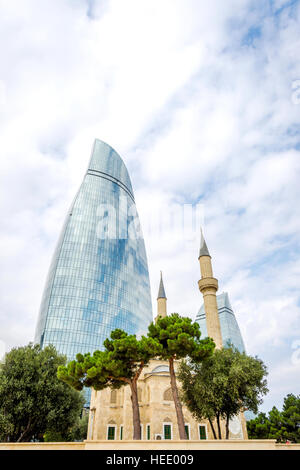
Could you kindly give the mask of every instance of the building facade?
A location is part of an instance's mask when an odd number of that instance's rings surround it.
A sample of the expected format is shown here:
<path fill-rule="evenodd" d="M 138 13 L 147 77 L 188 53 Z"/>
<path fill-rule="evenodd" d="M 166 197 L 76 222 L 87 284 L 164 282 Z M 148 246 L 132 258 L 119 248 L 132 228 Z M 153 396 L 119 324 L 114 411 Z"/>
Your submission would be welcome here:
<path fill-rule="evenodd" d="M 222 340 L 224 347 L 228 346 L 231 344 L 241 352 L 245 352 L 245 347 L 243 339 L 240 330 L 239 326 L 234 313 L 229 299 L 228 293 L 223 293 L 217 296 L 217 301 L 218 311 L 221 329 Z M 207 332 L 206 317 L 205 313 L 204 304 L 203 304 L 198 313 L 196 317 L 196 322 L 198 322 L 200 326 L 201 334 L 202 339 L 208 336 Z"/>
<path fill-rule="evenodd" d="M 179 435 L 176 412 L 171 390 L 169 366 L 168 361 L 151 360 L 148 366 L 144 368 L 138 382 L 138 392 L 142 440 L 179 440 Z M 131 394 L 129 386 L 125 386 L 118 390 L 112 390 L 108 388 L 101 391 L 93 390 L 92 395 L 87 440 L 133 440 L 133 428 Z M 201 279 L 199 283 L 199 288 L 204 298 L 209 329 L 209 336 L 213 338 L 218 349 L 223 347 L 220 321 L 218 313 L 216 296 L 218 282 L 213 276 L 211 259 L 205 242 L 202 236 L 199 260 L 201 272 Z M 185 405 L 182 405 L 186 432 L 188 440 L 200 440 L 213 439 L 213 432 L 208 421 L 204 420 L 197 422 Z M 247 439 L 247 429 L 244 414 L 241 413 L 229 422 L 229 439 Z M 155 322 L 158 318 L 167 316 L 167 299 L 161 274 L 159 290 L 157 300 L 157 315 Z M 223 436 L 225 433 L 225 423 L 221 422 Z M 175 361 L 175 374 L 179 363 Z"/>
<path fill-rule="evenodd" d="M 132 186 L 128 172 L 122 159 L 111 147 L 100 140 L 96 139 L 87 172 L 68 214 L 52 260 L 41 304 L 34 342 L 40 343 L 42 347 L 52 344 L 71 361 L 79 352 L 86 353 L 102 348 L 103 342 L 115 328 L 120 328 L 131 334 L 138 334 L 145 331 L 152 320 L 152 308 L 148 268 L 144 242 L 141 232 Z"/>
<path fill-rule="evenodd" d="M 176 412 L 170 386 L 170 378 L 168 362 L 152 360 L 144 369 L 138 382 L 138 392 L 141 426 L 141 440 L 179 440 Z M 133 440 L 133 434 L 131 395 L 129 385 L 117 390 L 106 389 L 101 391 L 93 391 L 91 402 L 88 435 L 87 440 Z M 208 421 L 197 422 L 184 405 L 183 410 L 187 435 L 189 440 L 197 440 L 214 439 Z M 175 370 L 179 365 L 175 363 Z"/>

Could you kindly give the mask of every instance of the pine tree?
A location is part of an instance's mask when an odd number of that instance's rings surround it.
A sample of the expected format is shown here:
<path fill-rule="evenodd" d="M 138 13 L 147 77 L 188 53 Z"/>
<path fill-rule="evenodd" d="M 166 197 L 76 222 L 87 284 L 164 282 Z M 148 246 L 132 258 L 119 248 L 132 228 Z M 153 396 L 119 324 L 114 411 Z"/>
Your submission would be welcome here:
<path fill-rule="evenodd" d="M 110 338 L 104 341 L 104 351 L 95 351 L 92 356 L 89 353 L 84 355 L 80 354 L 76 355 L 76 361 L 71 361 L 67 367 L 60 367 L 58 371 L 58 377 L 69 384 L 77 390 L 81 390 L 85 387 L 91 387 L 97 390 L 102 390 L 108 387 L 116 389 L 128 384 L 131 390 L 131 395 L 133 419 L 133 440 L 141 440 L 141 431 L 138 399 L 137 382 L 145 365 L 147 365 L 150 359 L 161 353 L 161 345 L 154 339 L 143 336 L 139 341 L 135 335 L 129 335 L 122 330 L 116 329 L 111 333 Z"/>
<path fill-rule="evenodd" d="M 193 360 L 199 362 L 210 356 L 214 349 L 215 345 L 210 338 L 200 340 L 201 333 L 198 322 L 193 323 L 191 319 L 187 317 L 182 317 L 176 313 L 165 317 L 160 317 L 155 324 L 151 323 L 148 330 L 148 336 L 157 342 L 161 345 L 161 351 L 158 356 L 160 359 L 169 361 L 170 379 L 172 393 L 176 411 L 180 439 L 187 439 L 182 409 L 182 405 L 180 399 L 177 384 L 174 366 L 174 361 L 190 356 Z"/>

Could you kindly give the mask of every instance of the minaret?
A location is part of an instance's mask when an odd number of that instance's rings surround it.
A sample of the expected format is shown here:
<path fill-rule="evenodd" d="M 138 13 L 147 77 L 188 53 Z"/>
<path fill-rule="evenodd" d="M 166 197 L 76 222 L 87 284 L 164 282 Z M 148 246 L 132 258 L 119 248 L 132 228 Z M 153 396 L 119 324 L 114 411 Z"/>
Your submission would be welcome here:
<path fill-rule="evenodd" d="M 155 318 L 155 322 L 157 321 L 159 317 L 163 317 L 162 318 L 167 316 L 167 300 L 165 292 L 163 280 L 162 275 L 162 271 L 161 274 L 159 289 L 157 301 L 157 317 Z"/>
<path fill-rule="evenodd" d="M 218 311 L 216 293 L 218 289 L 218 280 L 213 277 L 211 257 L 209 252 L 201 228 L 201 240 L 199 258 L 201 273 L 201 279 L 198 284 L 204 299 L 204 306 L 206 317 L 207 333 L 214 341 L 218 350 L 223 347 L 221 329 Z"/>

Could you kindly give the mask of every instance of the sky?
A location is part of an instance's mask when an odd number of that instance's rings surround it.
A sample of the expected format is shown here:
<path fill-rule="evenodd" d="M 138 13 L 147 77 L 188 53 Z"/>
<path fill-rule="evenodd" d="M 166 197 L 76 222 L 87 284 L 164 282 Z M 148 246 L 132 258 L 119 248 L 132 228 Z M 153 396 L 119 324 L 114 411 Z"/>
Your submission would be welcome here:
<path fill-rule="evenodd" d="M 1 262 L 0 281 L 0 353 L 33 341 L 40 302 L 50 262 L 65 216 L 86 172 L 94 139 L 98 138 L 108 143 L 121 155 L 130 173 L 145 239 L 155 314 L 159 272 L 163 271 L 169 311 L 195 317 L 202 303 L 197 283 L 200 276 L 198 257 L 201 222 L 212 258 L 215 277 L 219 280 L 220 292 L 228 292 L 249 354 L 258 356 L 267 364 L 269 391 L 260 410 L 267 411 L 274 405 L 280 408 L 287 393 L 299 394 L 300 380 L 300 154 L 300 33 L 300 1 L 275 0 L 117 0 L 0 0 L 0 247 Z"/>

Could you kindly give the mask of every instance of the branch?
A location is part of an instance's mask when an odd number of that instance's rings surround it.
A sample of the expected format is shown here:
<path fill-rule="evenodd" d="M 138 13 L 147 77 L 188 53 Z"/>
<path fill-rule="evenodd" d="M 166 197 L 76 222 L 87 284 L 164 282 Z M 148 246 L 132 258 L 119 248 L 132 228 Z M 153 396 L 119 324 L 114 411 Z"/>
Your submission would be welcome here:
<path fill-rule="evenodd" d="M 131 380 L 125 377 L 119 377 L 117 378 L 113 376 L 109 376 L 107 377 L 111 380 L 117 380 L 125 382 L 125 383 L 130 384 L 131 382 Z"/>
<path fill-rule="evenodd" d="M 28 425 L 27 426 L 25 430 L 18 439 L 17 442 L 22 442 L 22 441 L 24 437 L 28 432 L 30 430 L 31 424 L 31 417 L 29 417 Z"/>
<path fill-rule="evenodd" d="M 137 381 L 140 376 L 145 364 L 144 361 L 142 361 L 138 370 L 136 374 L 134 379 Z"/>

